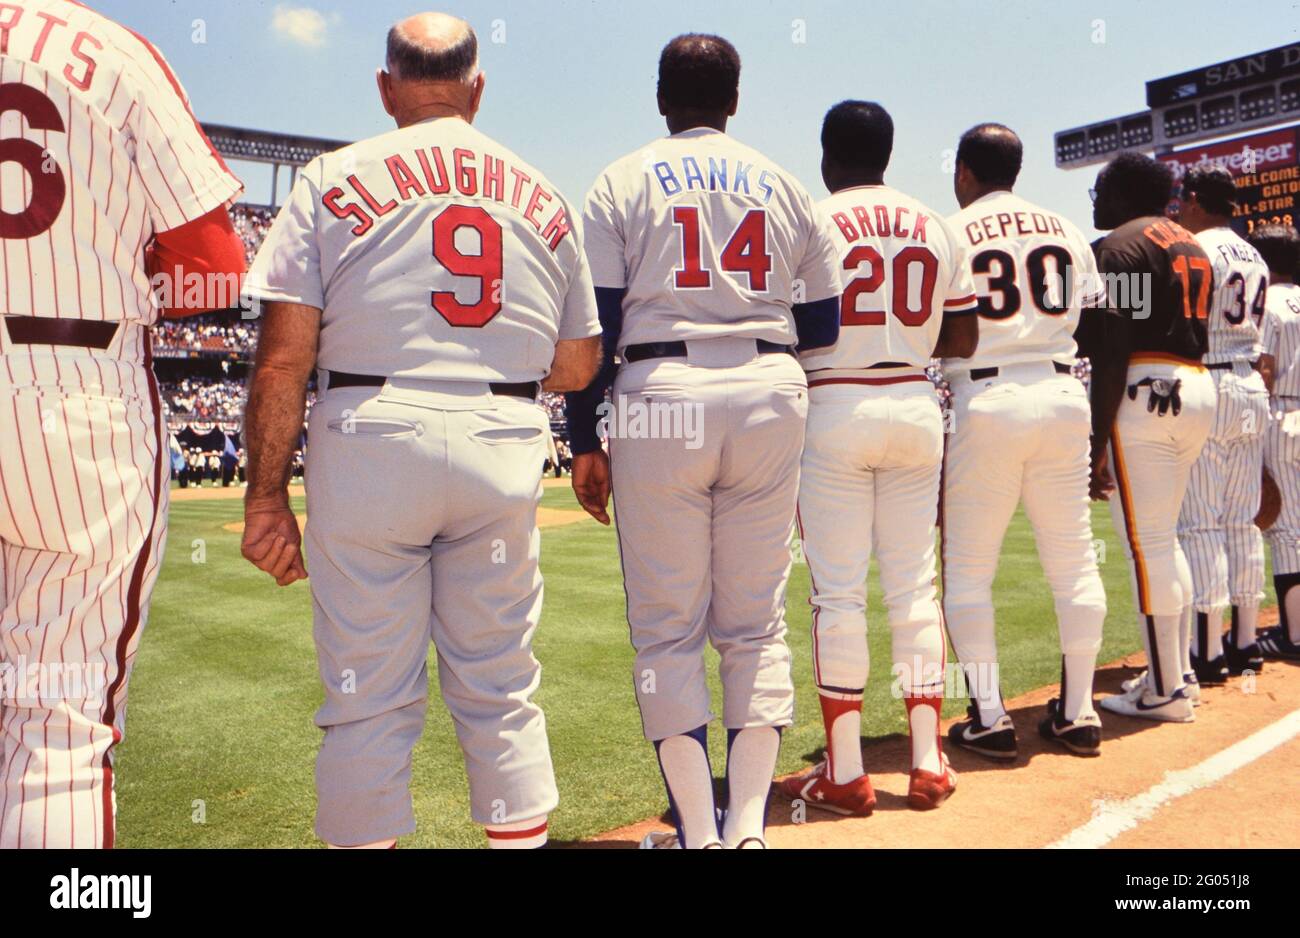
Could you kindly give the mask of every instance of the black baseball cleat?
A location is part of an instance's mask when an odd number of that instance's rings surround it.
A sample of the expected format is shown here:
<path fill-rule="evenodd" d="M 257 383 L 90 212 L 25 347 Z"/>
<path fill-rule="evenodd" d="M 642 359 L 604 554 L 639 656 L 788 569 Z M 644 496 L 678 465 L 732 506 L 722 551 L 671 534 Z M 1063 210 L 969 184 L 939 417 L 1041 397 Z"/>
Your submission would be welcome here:
<path fill-rule="evenodd" d="M 1229 671 L 1224 654 L 1207 661 L 1194 652 L 1190 657 L 1198 682 L 1201 686 L 1215 686 L 1224 684 L 1229 676 Z"/>
<path fill-rule="evenodd" d="M 1000 761 L 1011 761 L 1016 759 L 1018 754 L 1015 726 L 1009 715 L 1004 713 L 997 719 L 992 727 L 984 727 L 980 722 L 978 707 L 971 703 L 968 707 L 968 719 L 957 723 L 950 727 L 947 736 L 953 745 L 988 758 Z"/>
<path fill-rule="evenodd" d="M 1269 659 L 1300 661 L 1300 643 L 1292 642 L 1284 629 L 1279 625 L 1260 631 L 1257 635 L 1257 644 L 1263 657 Z"/>
<path fill-rule="evenodd" d="M 1059 698 L 1052 698 L 1047 704 L 1047 715 L 1039 724 L 1040 734 L 1046 739 L 1057 742 L 1073 753 L 1084 756 L 1100 756 L 1101 730 L 1101 720 L 1095 712 L 1082 715 L 1073 722 L 1065 720 L 1062 713 L 1061 704 Z"/>
<path fill-rule="evenodd" d="M 1258 674 L 1264 666 L 1264 659 L 1259 644 L 1255 642 L 1243 649 L 1237 648 L 1234 642 L 1228 641 L 1224 646 L 1226 666 L 1230 675 L 1238 676 L 1248 671 Z"/>

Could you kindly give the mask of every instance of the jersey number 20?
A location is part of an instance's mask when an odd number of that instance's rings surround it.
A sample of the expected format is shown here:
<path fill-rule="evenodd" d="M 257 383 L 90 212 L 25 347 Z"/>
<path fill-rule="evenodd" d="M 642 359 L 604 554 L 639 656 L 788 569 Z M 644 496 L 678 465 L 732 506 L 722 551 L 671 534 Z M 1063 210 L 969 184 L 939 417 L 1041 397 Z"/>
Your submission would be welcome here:
<path fill-rule="evenodd" d="M 934 291 L 936 287 L 938 260 L 933 252 L 920 246 L 907 246 L 896 253 L 889 268 L 892 295 L 886 308 L 858 309 L 859 298 L 864 294 L 869 296 L 880 291 L 886 280 L 886 266 L 880 252 L 873 246 L 864 245 L 851 249 L 842 265 L 846 271 L 856 272 L 864 262 L 869 265 L 869 273 L 854 278 L 847 283 L 841 298 L 841 326 L 864 326 L 885 325 L 888 310 L 905 326 L 912 327 L 923 325 L 931 316 Z M 913 271 L 920 269 L 919 304 L 914 309 L 910 303 Z"/>

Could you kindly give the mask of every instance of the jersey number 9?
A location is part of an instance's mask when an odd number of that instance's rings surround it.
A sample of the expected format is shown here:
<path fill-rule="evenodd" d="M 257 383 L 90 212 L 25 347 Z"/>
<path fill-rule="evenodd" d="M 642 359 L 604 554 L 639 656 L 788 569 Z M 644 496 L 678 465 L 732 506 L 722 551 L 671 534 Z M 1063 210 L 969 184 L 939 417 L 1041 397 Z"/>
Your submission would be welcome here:
<path fill-rule="evenodd" d="M 493 319 L 502 309 L 503 267 L 503 237 L 500 225 L 483 207 L 451 204 L 432 221 L 432 255 L 451 275 L 476 279 L 479 283 L 478 301 L 470 304 L 460 302 L 454 291 L 431 291 L 431 305 L 451 326 L 480 328 Z M 465 254 L 456 244 L 457 235 L 466 229 L 471 229 L 478 234 L 479 249 L 477 254 Z"/>

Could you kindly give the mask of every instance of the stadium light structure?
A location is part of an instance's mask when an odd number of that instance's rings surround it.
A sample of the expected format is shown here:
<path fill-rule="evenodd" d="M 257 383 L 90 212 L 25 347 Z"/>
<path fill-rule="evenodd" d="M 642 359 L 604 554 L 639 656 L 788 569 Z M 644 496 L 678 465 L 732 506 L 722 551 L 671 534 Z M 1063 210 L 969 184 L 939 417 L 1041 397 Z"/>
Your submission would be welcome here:
<path fill-rule="evenodd" d="M 271 164 L 272 170 L 271 205 L 277 205 L 277 186 L 280 168 L 287 165 L 291 170 L 291 186 L 296 177 L 297 170 L 319 155 L 348 145 L 350 141 L 277 133 L 204 122 L 201 126 L 219 154 L 224 158 Z"/>
<path fill-rule="evenodd" d="M 1145 83 L 1149 110 L 1058 132 L 1055 136 L 1055 155 L 1057 167 L 1070 169 L 1103 163 L 1122 150 L 1152 150 L 1159 152 L 1248 129 L 1300 119 L 1300 43 L 1294 43 Z"/>

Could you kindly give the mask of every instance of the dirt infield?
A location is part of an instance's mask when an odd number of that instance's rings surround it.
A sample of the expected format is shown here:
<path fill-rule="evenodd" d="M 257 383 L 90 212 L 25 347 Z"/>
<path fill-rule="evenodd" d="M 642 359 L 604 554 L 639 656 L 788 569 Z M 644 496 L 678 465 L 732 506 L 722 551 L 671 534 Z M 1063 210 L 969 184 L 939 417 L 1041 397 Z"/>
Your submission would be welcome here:
<path fill-rule="evenodd" d="M 803 819 L 788 799 L 774 790 L 769 807 L 769 842 L 773 848 L 1008 847 L 1081 846 L 1191 848 L 1300 846 L 1300 800 L 1294 796 L 1300 752 L 1300 665 L 1271 662 L 1254 679 L 1238 678 L 1221 688 L 1207 688 L 1193 724 L 1159 724 L 1102 713 L 1104 736 L 1102 756 L 1088 760 L 1051 748 L 1036 732 L 1047 700 L 1058 692 L 1053 684 L 1007 702 L 1019 734 L 1021 756 L 1008 767 L 959 751 L 946 750 L 959 777 L 957 793 L 936 812 L 914 812 L 906 806 L 909 743 L 904 735 L 864 741 L 864 760 L 878 794 L 878 808 L 871 818 L 843 818 L 808 808 Z M 662 818 L 654 818 L 599 836 L 585 846 L 633 848 L 649 830 L 666 828 Z M 1144 657 L 1139 653 L 1100 669 L 1095 683 L 1098 695 L 1117 691 L 1122 680 L 1137 673 Z M 1261 624 L 1276 622 L 1276 611 L 1261 613 Z M 820 752 L 805 754 L 810 764 L 822 756 Z"/>

